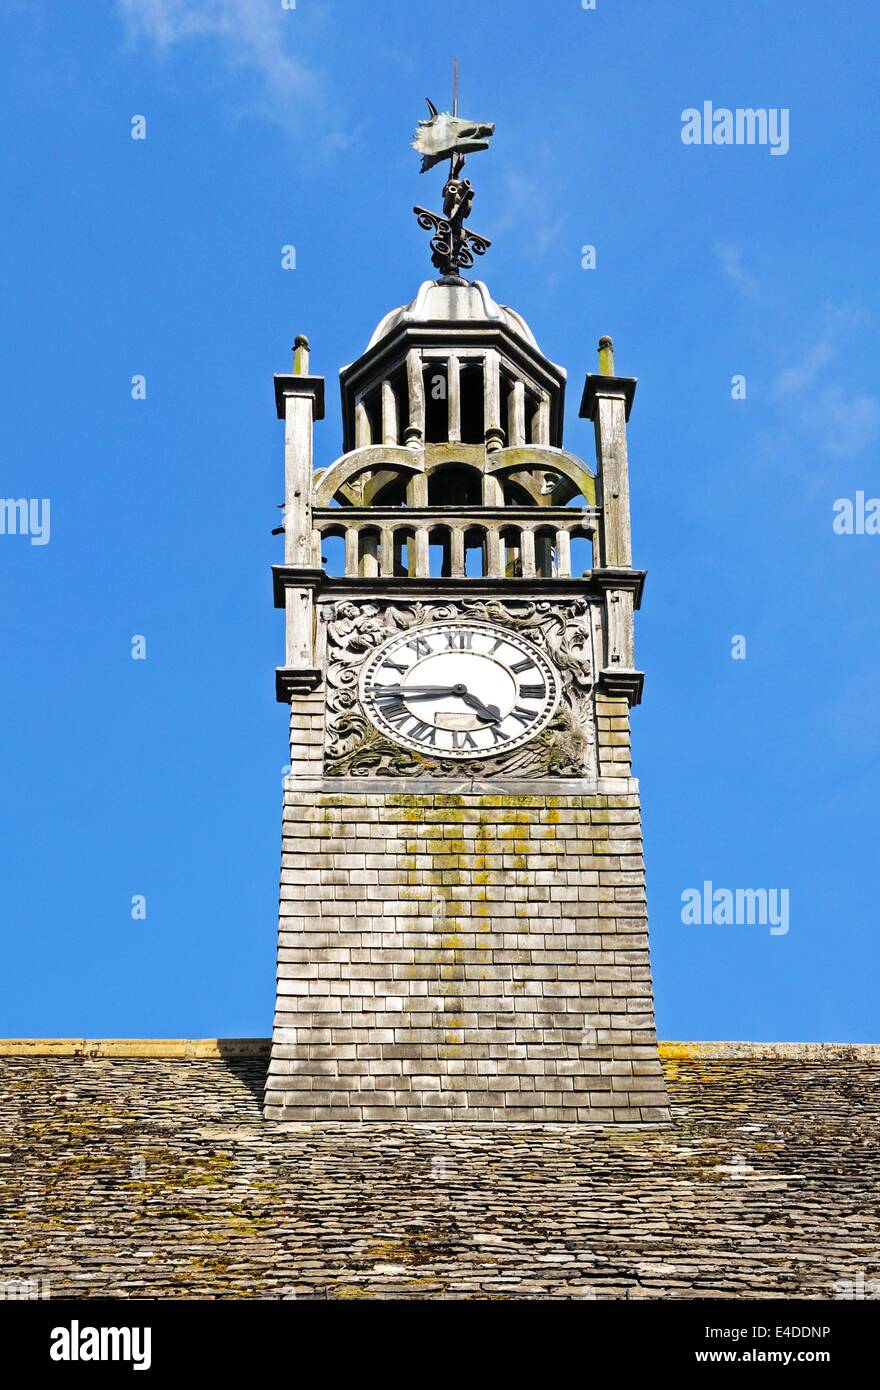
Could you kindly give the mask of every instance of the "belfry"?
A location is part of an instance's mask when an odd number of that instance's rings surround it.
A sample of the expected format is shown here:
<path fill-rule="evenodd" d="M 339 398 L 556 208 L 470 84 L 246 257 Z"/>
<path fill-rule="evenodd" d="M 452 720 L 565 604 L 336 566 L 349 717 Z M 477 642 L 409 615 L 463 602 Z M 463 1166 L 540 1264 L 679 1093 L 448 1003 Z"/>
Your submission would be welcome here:
<path fill-rule="evenodd" d="M 667 1123 L 670 1117 L 655 1037 L 638 788 L 630 764 L 629 711 L 641 698 L 643 677 L 634 660 L 633 623 L 645 576 L 632 562 L 626 427 L 637 383 L 615 373 L 611 340 L 600 339 L 598 371 L 587 375 L 579 411 L 595 425 L 596 470 L 564 447 L 565 370 L 544 356 L 528 323 L 464 274 L 490 243 L 467 226 L 475 193 L 462 174 L 466 155 L 486 148 L 494 128 L 431 107 L 414 141 L 426 169 L 449 158 L 441 212 L 415 207 L 438 274 L 380 322 L 362 355 L 341 370 L 343 453 L 330 467 L 312 470 L 312 425 L 324 417 L 324 380 L 310 374 L 308 342 L 297 338 L 292 372 L 274 378 L 278 416 L 285 421 L 284 563 L 274 568 L 275 603 L 286 613 L 286 658 L 276 675 L 277 698 L 290 706 L 290 770 L 284 793 L 277 997 L 264 1115 L 271 1120 Z"/>

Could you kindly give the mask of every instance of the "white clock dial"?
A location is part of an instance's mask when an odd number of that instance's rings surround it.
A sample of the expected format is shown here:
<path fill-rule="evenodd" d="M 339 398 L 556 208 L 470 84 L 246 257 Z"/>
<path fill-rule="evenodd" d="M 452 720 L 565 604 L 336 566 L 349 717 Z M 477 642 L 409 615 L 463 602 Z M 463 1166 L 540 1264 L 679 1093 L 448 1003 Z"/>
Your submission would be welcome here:
<path fill-rule="evenodd" d="M 546 726 L 555 711 L 560 695 L 560 680 L 550 661 L 534 646 L 515 633 L 489 624 L 452 621 L 397 634 L 371 655 L 361 675 L 360 694 L 363 707 L 375 726 L 400 745 L 437 757 L 467 760 L 503 753 L 530 740 Z"/>

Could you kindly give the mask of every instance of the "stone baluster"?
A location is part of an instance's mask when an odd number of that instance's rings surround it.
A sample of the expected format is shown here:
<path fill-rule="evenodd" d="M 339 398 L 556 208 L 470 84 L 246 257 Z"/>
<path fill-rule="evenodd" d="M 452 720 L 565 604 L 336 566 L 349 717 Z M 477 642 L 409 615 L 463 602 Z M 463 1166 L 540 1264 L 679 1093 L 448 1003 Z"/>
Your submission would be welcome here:
<path fill-rule="evenodd" d="M 382 526 L 380 533 L 379 564 L 379 572 L 382 577 L 392 577 L 394 573 L 394 531 L 392 527 Z"/>
<path fill-rule="evenodd" d="M 465 528 L 461 526 L 453 526 L 451 530 L 451 561 L 450 568 L 451 576 L 455 578 L 464 577 L 465 573 Z"/>
<path fill-rule="evenodd" d="M 556 575 L 560 578 L 569 578 L 571 571 L 570 548 L 570 536 L 567 529 L 561 528 L 556 532 Z"/>
<path fill-rule="evenodd" d="M 345 531 L 345 573 L 347 577 L 357 576 L 359 565 L 359 551 L 358 530 L 354 527 L 348 527 Z"/>
<path fill-rule="evenodd" d="M 410 575 L 419 578 L 429 576 L 429 530 L 424 527 L 418 527 L 415 533 L 414 556 L 414 564 L 410 568 Z"/>
<path fill-rule="evenodd" d="M 485 529 L 485 541 L 486 571 L 489 577 L 496 578 L 503 577 L 503 567 L 500 528 L 496 525 L 488 525 Z"/>
<path fill-rule="evenodd" d="M 360 533 L 359 542 L 359 574 L 364 577 L 377 577 L 379 573 L 379 535 L 373 531 L 366 530 Z"/>
<path fill-rule="evenodd" d="M 522 574 L 523 578 L 534 578 L 536 573 L 535 535 L 533 529 L 526 527 L 521 530 L 520 547 Z"/>

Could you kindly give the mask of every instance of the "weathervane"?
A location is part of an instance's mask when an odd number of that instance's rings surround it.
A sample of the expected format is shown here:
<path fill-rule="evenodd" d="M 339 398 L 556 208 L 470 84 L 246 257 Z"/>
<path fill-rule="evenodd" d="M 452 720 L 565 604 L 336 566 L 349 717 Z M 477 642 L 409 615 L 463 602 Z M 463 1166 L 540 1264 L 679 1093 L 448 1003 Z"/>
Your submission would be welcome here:
<path fill-rule="evenodd" d="M 413 147 L 423 156 L 420 172 L 425 172 L 446 158 L 450 159 L 449 176 L 443 188 L 443 215 L 438 214 L 418 205 L 413 210 L 421 227 L 434 233 L 431 239 L 432 263 L 441 273 L 441 282 L 452 284 L 466 284 L 459 272 L 472 266 L 475 256 L 482 256 L 491 244 L 488 239 L 466 228 L 463 223 L 469 216 L 475 194 L 469 180 L 460 177 L 467 154 L 487 149 L 495 124 L 467 121 L 458 116 L 458 58 L 454 61 L 453 112 L 441 112 L 426 98 L 430 116 L 418 122 Z"/>

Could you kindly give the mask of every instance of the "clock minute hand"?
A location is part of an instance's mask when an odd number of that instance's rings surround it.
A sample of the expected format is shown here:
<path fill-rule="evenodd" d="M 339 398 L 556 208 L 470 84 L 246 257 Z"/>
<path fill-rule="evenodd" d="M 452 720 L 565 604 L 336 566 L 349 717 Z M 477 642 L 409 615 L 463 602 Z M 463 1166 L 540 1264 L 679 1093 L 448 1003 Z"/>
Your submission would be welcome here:
<path fill-rule="evenodd" d="M 404 698 L 408 698 L 412 695 L 420 694 L 445 695 L 459 694 L 459 687 L 426 685 L 417 685 L 405 686 L 397 685 L 375 686 L 376 694 L 389 695 L 399 695 Z"/>

